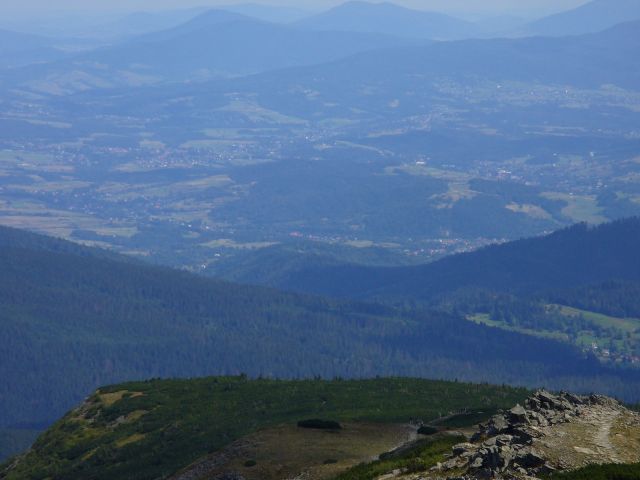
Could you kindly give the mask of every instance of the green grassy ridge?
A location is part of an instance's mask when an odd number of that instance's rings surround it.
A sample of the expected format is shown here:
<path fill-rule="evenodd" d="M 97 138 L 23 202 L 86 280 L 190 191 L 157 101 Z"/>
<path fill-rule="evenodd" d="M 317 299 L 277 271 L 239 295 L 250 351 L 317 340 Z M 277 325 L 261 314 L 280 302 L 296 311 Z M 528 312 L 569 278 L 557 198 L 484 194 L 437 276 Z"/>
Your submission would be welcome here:
<path fill-rule="evenodd" d="M 260 379 L 251 381 L 244 377 L 212 377 L 192 380 L 156 380 L 128 383 L 99 389 L 82 407 L 69 413 L 40 437 L 15 468 L 0 470 L 0 478 L 10 480 L 55 478 L 109 480 L 114 478 L 139 480 L 163 478 L 182 469 L 201 457 L 261 428 L 316 417 L 340 421 L 364 420 L 396 423 L 418 418 L 426 421 L 463 409 L 489 412 L 521 402 L 528 394 L 528 390 L 479 384 L 394 378 L 362 380 L 311 380 L 289 381 Z"/>

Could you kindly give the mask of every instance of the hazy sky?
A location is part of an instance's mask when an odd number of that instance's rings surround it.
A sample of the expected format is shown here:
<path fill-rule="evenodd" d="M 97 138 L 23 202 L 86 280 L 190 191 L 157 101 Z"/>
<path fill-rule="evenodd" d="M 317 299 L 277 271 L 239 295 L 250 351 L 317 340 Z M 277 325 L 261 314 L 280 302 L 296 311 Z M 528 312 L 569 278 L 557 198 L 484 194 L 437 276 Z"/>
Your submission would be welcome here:
<path fill-rule="evenodd" d="M 316 10 L 343 3 L 339 0 L 201 0 L 0 0 L 0 15 L 36 15 L 48 12 L 73 10 L 78 12 L 109 11 L 118 10 L 125 11 L 161 9 L 209 5 L 213 6 L 234 3 L 257 3 L 288 6 Z M 588 0 L 392 0 L 396 3 L 414 8 L 471 14 L 477 13 L 502 14 L 510 14 L 519 12 L 532 13 L 547 13 L 571 8 L 586 2 Z"/>

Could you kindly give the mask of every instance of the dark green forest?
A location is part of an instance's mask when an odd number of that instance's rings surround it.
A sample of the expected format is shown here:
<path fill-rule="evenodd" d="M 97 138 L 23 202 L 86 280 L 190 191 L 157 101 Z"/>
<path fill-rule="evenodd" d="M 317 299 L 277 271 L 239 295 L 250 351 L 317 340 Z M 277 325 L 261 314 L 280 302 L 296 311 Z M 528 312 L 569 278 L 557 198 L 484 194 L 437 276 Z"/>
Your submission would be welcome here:
<path fill-rule="evenodd" d="M 293 261 L 285 261 L 280 257 L 286 253 L 279 247 L 243 257 L 232 278 L 242 281 L 251 281 L 296 291 L 378 302 L 401 308 L 425 308 L 446 312 L 454 316 L 471 318 L 479 323 L 540 337 L 554 338 L 595 354 L 609 363 L 633 365 L 640 363 L 640 264 L 636 250 L 640 240 L 640 218 L 630 218 L 598 226 L 581 224 L 544 236 L 487 247 L 474 252 L 451 256 L 426 265 L 398 267 L 367 266 L 360 258 L 332 258 L 311 249 L 298 249 Z M 228 271 L 234 271 L 232 265 L 226 265 Z"/>
<path fill-rule="evenodd" d="M 548 292 L 541 296 L 551 302 L 569 305 L 582 309 L 619 317 L 631 317 L 640 318 L 640 282 L 634 281 L 610 281 L 602 283 L 584 286 L 573 289 Z"/>
<path fill-rule="evenodd" d="M 281 271 L 282 266 L 289 267 L 275 257 L 271 269 L 271 278 L 277 279 L 270 286 L 303 292 L 350 298 L 423 302 L 437 301 L 440 297 L 462 289 L 481 288 L 486 290 L 530 295 L 538 292 L 561 291 L 601 284 L 606 281 L 640 282 L 640 256 L 636 253 L 640 240 L 640 218 L 634 217 L 596 226 L 578 224 L 545 236 L 525 239 L 498 245 L 489 246 L 473 252 L 451 256 L 427 265 L 399 267 L 373 267 L 345 263 L 329 265 L 312 262 L 308 268 L 300 260 L 289 270 Z M 246 258 L 243 263 L 244 276 L 235 278 L 242 281 L 249 281 L 253 274 Z M 261 256 L 255 267 L 268 271 Z M 624 295 L 619 295 L 610 302 L 617 302 Z M 587 298 L 592 293 L 585 290 Z M 605 290 L 601 295 L 609 295 Z"/>
<path fill-rule="evenodd" d="M 0 229 L 0 333 L 3 339 L 0 361 L 0 427 L 16 429 L 25 424 L 49 424 L 99 385 L 150 377 L 192 377 L 219 374 L 241 374 L 278 378 L 405 376 L 454 379 L 610 393 L 633 402 L 640 398 L 640 371 L 607 365 L 566 342 L 476 324 L 465 319 L 462 307 L 436 309 L 416 302 L 377 304 L 281 292 L 267 288 L 237 285 L 165 268 L 150 266 L 98 250 L 5 228 Z M 559 234 L 590 237 L 595 230 L 578 227 Z M 451 260 L 457 262 L 474 257 L 464 254 Z M 518 255 L 526 255 L 519 242 Z M 532 255 L 538 254 L 533 239 Z"/>

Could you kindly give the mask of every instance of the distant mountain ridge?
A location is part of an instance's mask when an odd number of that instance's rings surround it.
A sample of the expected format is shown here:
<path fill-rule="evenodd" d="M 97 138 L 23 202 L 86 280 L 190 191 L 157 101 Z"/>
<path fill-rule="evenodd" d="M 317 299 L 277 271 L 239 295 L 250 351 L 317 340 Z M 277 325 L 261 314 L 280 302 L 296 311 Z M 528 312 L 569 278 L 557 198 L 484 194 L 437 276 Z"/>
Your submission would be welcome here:
<path fill-rule="evenodd" d="M 463 85 L 475 85 L 479 82 L 495 82 L 496 86 L 511 81 L 556 88 L 599 88 L 612 85 L 636 91 L 640 83 L 640 63 L 636 54 L 640 47 L 640 22 L 628 22 L 595 34 L 558 38 L 482 39 L 430 43 L 424 46 L 406 45 L 361 52 L 323 64 L 291 67 L 233 79 L 221 79 L 196 85 L 160 87 L 151 96 L 141 89 L 135 92 L 135 105 L 140 106 L 148 96 L 156 107 L 158 97 L 167 102 L 177 96 L 193 96 L 199 100 L 192 108 L 197 109 L 204 105 L 214 108 L 225 104 L 221 95 L 212 98 L 211 92 L 241 92 L 254 96 L 260 105 L 294 117 L 314 119 L 353 114 L 353 109 L 360 109 L 368 115 L 411 115 L 425 112 L 422 104 L 429 101 L 434 85 L 444 80 Z M 123 96 L 113 97 L 112 104 L 119 109 L 128 108 L 132 101 L 125 91 Z M 323 101 L 310 102 L 304 90 L 320 92 Z M 376 82 L 379 95 L 364 93 L 373 78 Z M 398 108 L 390 109 L 389 102 L 394 99 L 399 101 Z M 412 91 L 424 97 L 420 103 Z M 75 102 L 75 109 L 85 108 L 81 103 Z"/>
<path fill-rule="evenodd" d="M 509 80 L 584 87 L 616 86 L 636 90 L 640 84 L 640 65 L 636 60 L 640 42 L 640 21 L 627 22 L 598 33 L 559 38 L 541 37 L 513 39 L 479 39 L 443 42 L 420 41 L 374 33 L 337 31 L 307 30 L 255 20 L 236 13 L 211 10 L 176 28 L 141 36 L 123 44 L 79 55 L 59 62 L 19 69 L 6 78 L 5 84 L 33 88 L 40 92 L 62 94 L 91 89 L 153 85 L 170 82 L 191 82 L 233 77 L 234 86 L 260 80 L 263 84 L 251 87 L 261 89 L 273 79 L 278 85 L 310 79 L 342 85 L 348 90 L 353 85 L 375 78 L 400 91 L 416 88 L 413 84 L 405 85 L 407 78 L 416 82 L 419 75 L 427 79 L 447 78 L 464 81 L 480 78 L 497 82 Z M 241 79 L 236 77 L 266 72 L 266 76 Z"/>
<path fill-rule="evenodd" d="M 594 34 L 557 38 L 539 37 L 512 39 L 480 39 L 433 43 L 425 46 L 406 46 L 356 54 L 351 57 L 323 65 L 300 68 L 296 73 L 298 82 L 300 77 L 318 78 L 321 71 L 336 84 L 349 85 L 375 78 L 381 82 L 388 82 L 398 90 L 409 87 L 403 84 L 403 77 L 420 77 L 421 85 L 427 79 L 447 78 L 462 82 L 481 79 L 499 82 L 509 80 L 533 82 L 549 85 L 572 85 L 580 87 L 599 87 L 610 84 L 633 90 L 640 88 L 640 63 L 636 54 L 640 49 L 640 21 L 630 21 Z M 283 76 L 283 72 L 272 72 L 264 76 Z"/>
<path fill-rule="evenodd" d="M 269 278 L 279 280 L 271 285 L 280 288 L 311 293 L 356 298 L 400 298 L 427 300 L 464 288 L 473 287 L 520 293 L 572 288 L 610 280 L 640 281 L 640 256 L 637 251 L 640 240 L 640 218 L 632 218 L 594 227 L 580 224 L 543 237 L 527 239 L 484 248 L 475 252 L 454 255 L 424 266 L 392 267 L 369 267 L 350 265 L 318 265 L 307 268 L 303 267 L 276 275 L 277 267 L 271 269 Z M 252 275 L 245 263 L 243 277 L 236 277 L 237 281 L 249 281 Z"/>
<path fill-rule="evenodd" d="M 93 36 L 99 38 L 103 38 L 107 40 L 116 41 L 121 39 L 130 38 L 149 33 L 173 28 L 182 23 L 187 22 L 198 15 L 208 10 L 204 7 L 197 7 L 193 8 L 189 8 L 166 11 L 157 11 L 151 12 L 145 11 L 133 12 L 99 24 L 86 27 L 88 31 L 82 32 L 86 36 Z M 82 29 L 82 26 L 78 25 L 76 29 Z"/>
<path fill-rule="evenodd" d="M 369 33 L 335 32 L 305 32 L 285 26 L 259 21 L 234 13 L 210 11 L 181 26 L 168 31 L 155 33 L 136 39 L 122 48 L 117 47 L 98 58 L 119 61 L 122 67 L 136 63 L 146 64 L 152 69 L 172 76 L 171 72 L 176 69 L 209 69 L 232 73 L 251 73 L 293 66 L 326 62 L 367 50 L 400 45 L 408 43 L 392 37 Z M 208 49 L 201 49 L 201 45 L 210 45 Z"/>
<path fill-rule="evenodd" d="M 237 13 L 218 10 L 209 10 L 176 27 L 135 37 L 123 43 L 74 56 L 64 61 L 30 68 L 15 73 L 14 81 L 22 85 L 29 84 L 40 90 L 67 92 L 93 88 L 150 85 L 165 82 L 190 82 L 210 78 L 251 74 L 277 69 L 333 61 L 360 52 L 415 43 L 404 39 L 374 33 L 306 31 L 288 26 L 261 21 Z"/>
<path fill-rule="evenodd" d="M 212 29 L 220 25 L 237 22 L 251 22 L 262 23 L 262 21 L 235 12 L 217 9 L 209 9 L 178 25 L 170 28 L 157 31 L 138 36 L 130 41 L 133 43 L 148 43 L 164 41 L 174 38 L 178 38 L 205 29 Z"/>
<path fill-rule="evenodd" d="M 98 43 L 119 41 L 125 38 L 170 28 L 185 22 L 208 9 L 204 7 L 147 11 L 132 11 L 117 13 L 93 12 L 83 11 L 75 12 L 66 11 L 52 12 L 34 12 L 27 18 L 7 19 L 4 23 L 9 30 L 22 31 L 38 35 L 43 35 L 57 39 L 72 38 L 97 41 Z"/>
<path fill-rule="evenodd" d="M 577 35 L 598 32 L 612 27 L 618 24 L 636 20 L 640 20 L 640 0 L 594 0 L 577 8 L 540 19 L 529 24 L 523 28 L 522 33 L 529 35 L 558 36 Z"/>
<path fill-rule="evenodd" d="M 300 8 L 268 5 L 253 3 L 242 3 L 238 4 L 223 5 L 219 8 L 238 13 L 262 20 L 277 23 L 289 23 L 297 21 L 309 15 L 309 12 Z"/>
<path fill-rule="evenodd" d="M 411 10 L 392 3 L 373 3 L 361 1 L 349 1 L 326 12 L 307 18 L 295 23 L 296 27 L 319 30 L 332 30 L 377 33 L 391 35 L 427 39 L 449 40 L 468 37 L 480 33 L 480 29 L 472 23 L 439 13 Z"/>

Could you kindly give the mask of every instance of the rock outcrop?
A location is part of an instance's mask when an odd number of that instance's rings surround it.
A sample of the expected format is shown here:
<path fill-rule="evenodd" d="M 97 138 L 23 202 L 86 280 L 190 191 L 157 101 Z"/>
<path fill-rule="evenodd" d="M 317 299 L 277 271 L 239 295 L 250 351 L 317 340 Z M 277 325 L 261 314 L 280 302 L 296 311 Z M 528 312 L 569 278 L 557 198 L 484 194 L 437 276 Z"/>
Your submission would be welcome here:
<path fill-rule="evenodd" d="M 626 426 L 640 427 L 638 415 L 629 411 L 613 399 L 602 396 L 579 396 L 567 393 L 555 395 L 545 391 L 539 391 L 527 400 L 523 406 L 518 405 L 508 411 L 500 412 L 480 427 L 469 443 L 456 444 L 449 460 L 433 469 L 431 478 L 446 478 L 452 480 L 485 479 L 516 479 L 535 478 L 539 475 L 549 473 L 567 466 L 550 454 L 556 441 L 561 437 L 563 448 L 567 447 L 567 442 L 589 442 L 578 433 L 571 438 L 571 432 L 562 432 L 564 426 L 577 426 L 574 432 L 582 432 L 581 425 L 592 439 L 602 435 L 602 429 L 608 436 L 612 425 L 599 425 L 595 418 L 619 419 L 624 417 Z M 586 452 L 592 456 L 593 463 L 604 463 L 617 460 L 616 454 L 606 455 L 606 445 L 602 446 L 603 457 L 598 461 L 598 452 L 588 448 L 574 445 L 569 450 L 579 455 Z M 580 466 L 580 462 L 588 463 L 590 459 L 583 460 L 581 456 L 574 466 Z M 600 442 L 608 442 L 608 438 Z"/>

